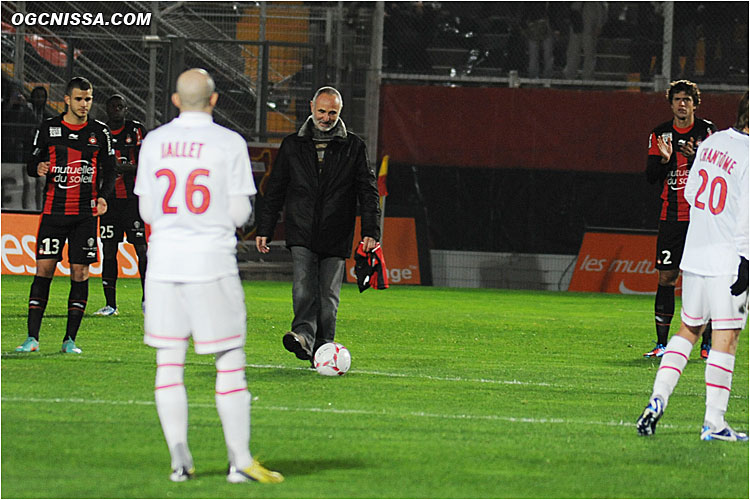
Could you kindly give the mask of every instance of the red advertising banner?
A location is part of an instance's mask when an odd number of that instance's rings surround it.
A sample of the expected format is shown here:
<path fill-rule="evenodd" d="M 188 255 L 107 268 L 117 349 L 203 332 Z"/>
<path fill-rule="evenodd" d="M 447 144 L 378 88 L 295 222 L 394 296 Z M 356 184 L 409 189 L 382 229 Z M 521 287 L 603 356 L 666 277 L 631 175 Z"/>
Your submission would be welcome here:
<path fill-rule="evenodd" d="M 36 271 L 35 259 L 36 245 L 36 237 L 40 215 L 1 213 L 2 232 L 2 274 L 34 275 Z M 131 244 L 120 243 L 118 257 L 119 270 L 118 274 L 119 278 L 138 277 L 138 263 L 135 251 Z M 58 263 L 55 276 L 70 276 L 70 268 L 66 250 L 65 248 L 63 260 Z M 102 252 L 102 245 L 99 239 L 99 262 L 89 266 L 90 276 L 100 277 L 102 270 L 101 256 Z"/>
<path fill-rule="evenodd" d="M 575 269 L 568 291 L 601 292 L 627 294 L 655 294 L 658 283 L 658 273 L 654 266 L 656 247 L 656 234 L 644 234 L 601 232 L 586 232 L 578 256 Z M 681 289 L 681 277 L 676 286 L 677 294 Z"/>
<path fill-rule="evenodd" d="M 384 221 L 382 248 L 388 273 L 389 286 L 402 284 L 417 285 L 421 284 L 418 251 L 416 236 L 416 226 L 413 218 L 392 218 L 386 217 Z M 351 257 L 346 260 L 346 274 L 347 282 L 356 283 L 355 260 Z M 355 239 L 353 245 L 354 250 L 359 243 L 361 218 L 357 217 L 355 229 Z"/>
<path fill-rule="evenodd" d="M 515 168 L 618 173 L 642 173 L 646 166 L 649 133 L 657 125 L 670 119 L 672 115 L 663 92 L 590 91 L 526 88 L 423 86 L 386 84 L 381 87 L 381 103 L 378 158 L 388 153 L 392 164 L 404 163 L 412 165 L 493 168 Z M 740 95 L 703 92 L 697 116 L 712 120 L 721 130 L 733 125 Z M 471 110 L 467 119 L 456 119 L 456 110 Z"/>

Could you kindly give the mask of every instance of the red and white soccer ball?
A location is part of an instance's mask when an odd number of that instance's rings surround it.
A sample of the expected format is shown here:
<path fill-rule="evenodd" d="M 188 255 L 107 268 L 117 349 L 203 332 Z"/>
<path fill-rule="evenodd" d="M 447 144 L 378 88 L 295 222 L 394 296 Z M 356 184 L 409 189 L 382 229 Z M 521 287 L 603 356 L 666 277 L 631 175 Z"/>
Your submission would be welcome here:
<path fill-rule="evenodd" d="M 349 370 L 351 363 L 351 355 L 347 348 L 338 342 L 332 342 L 322 345 L 316 352 L 314 358 L 314 364 L 318 373 L 325 376 L 339 376 L 343 375 Z"/>

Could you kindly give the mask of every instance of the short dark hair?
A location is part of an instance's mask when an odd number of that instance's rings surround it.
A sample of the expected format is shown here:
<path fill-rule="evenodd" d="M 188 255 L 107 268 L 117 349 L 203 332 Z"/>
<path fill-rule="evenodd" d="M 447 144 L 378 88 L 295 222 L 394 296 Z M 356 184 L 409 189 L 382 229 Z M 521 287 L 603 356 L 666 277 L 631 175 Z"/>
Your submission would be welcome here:
<path fill-rule="evenodd" d="M 692 98 L 695 107 L 699 106 L 701 99 L 701 94 L 697 84 L 688 80 L 678 80 L 672 82 L 666 93 L 666 97 L 671 106 L 674 95 L 679 92 L 684 92 Z"/>
<path fill-rule="evenodd" d="M 65 95 L 71 96 L 72 90 L 77 89 L 84 91 L 86 91 L 93 88 L 93 86 L 89 80 L 83 77 L 75 77 L 71 79 L 66 88 Z"/>
<path fill-rule="evenodd" d="M 735 128 L 741 131 L 748 127 L 748 91 L 746 91 L 741 99 L 740 99 L 737 112 L 737 118 L 734 127 Z"/>
<path fill-rule="evenodd" d="M 30 93 L 30 97 L 31 96 L 36 92 L 42 90 L 40 91 L 44 92 L 45 100 L 48 96 L 48 93 L 47 89 L 43 86 L 39 85 L 41 86 L 38 86 L 34 87 Z"/>
<path fill-rule="evenodd" d="M 107 99 L 106 104 L 109 105 L 110 103 L 111 102 L 115 100 L 121 100 L 124 102 L 126 102 L 125 97 L 120 94 L 113 94 Z"/>

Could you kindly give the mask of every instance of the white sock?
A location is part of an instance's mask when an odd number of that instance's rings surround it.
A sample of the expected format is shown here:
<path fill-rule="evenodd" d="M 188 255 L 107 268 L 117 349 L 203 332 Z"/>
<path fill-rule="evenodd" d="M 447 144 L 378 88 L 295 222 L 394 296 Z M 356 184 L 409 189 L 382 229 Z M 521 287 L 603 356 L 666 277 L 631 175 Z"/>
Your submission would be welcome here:
<path fill-rule="evenodd" d="M 187 396 L 183 381 L 184 363 L 186 353 L 185 349 L 171 349 L 159 348 L 156 353 L 157 366 L 155 382 L 155 400 L 158 414 L 171 457 L 171 465 L 174 470 L 182 466 L 190 468 L 194 465 L 187 443 L 188 417 L 188 407 Z"/>
<path fill-rule="evenodd" d="M 245 375 L 245 354 L 243 349 L 237 348 L 216 354 L 216 393 L 215 397 L 217 410 L 221 420 L 230 464 L 240 469 L 246 468 L 252 464 L 252 457 L 249 450 L 250 430 L 250 414 L 251 396 L 248 390 Z"/>
<path fill-rule="evenodd" d="M 712 349 L 706 361 L 705 377 L 706 387 L 706 410 L 704 422 L 715 430 L 722 430 L 726 425 L 724 418 L 728 405 L 731 388 L 733 372 L 735 361 L 735 356 L 727 353 L 717 351 Z"/>
<path fill-rule="evenodd" d="M 653 390 L 651 398 L 658 397 L 663 400 L 665 408 L 671 395 L 674 390 L 687 363 L 693 346 L 688 340 L 675 334 L 669 341 L 666 347 L 666 351 L 662 358 L 654 383 Z"/>

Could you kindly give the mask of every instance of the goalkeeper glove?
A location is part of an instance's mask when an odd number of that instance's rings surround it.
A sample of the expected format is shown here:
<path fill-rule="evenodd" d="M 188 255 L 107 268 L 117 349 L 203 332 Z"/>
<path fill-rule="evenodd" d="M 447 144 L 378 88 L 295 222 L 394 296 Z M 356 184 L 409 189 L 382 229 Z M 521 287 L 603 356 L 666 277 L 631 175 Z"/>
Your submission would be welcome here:
<path fill-rule="evenodd" d="M 748 288 L 749 278 L 748 259 L 742 256 L 738 269 L 738 276 L 736 282 L 730 287 L 732 295 L 737 296 L 745 292 Z"/>

